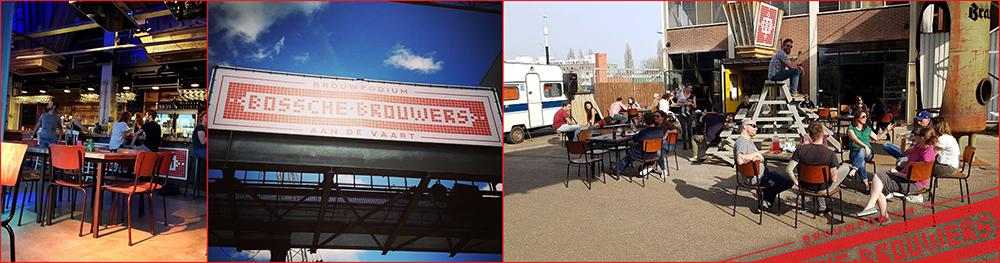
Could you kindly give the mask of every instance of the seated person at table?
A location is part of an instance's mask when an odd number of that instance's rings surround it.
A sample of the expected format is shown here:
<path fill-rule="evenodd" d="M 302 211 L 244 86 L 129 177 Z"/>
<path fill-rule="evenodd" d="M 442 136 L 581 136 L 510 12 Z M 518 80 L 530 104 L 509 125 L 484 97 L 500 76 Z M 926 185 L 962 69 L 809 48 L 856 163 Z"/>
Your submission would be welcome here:
<path fill-rule="evenodd" d="M 676 148 L 676 144 L 672 145 L 668 145 L 669 142 L 668 139 L 669 134 L 678 134 L 680 131 L 676 124 L 670 120 L 672 116 L 663 110 L 659 110 L 654 113 L 655 117 L 655 121 L 659 127 L 665 131 L 663 138 L 664 142 L 663 141 L 662 148 L 660 154 L 659 168 L 662 170 L 666 168 L 666 156 L 668 152 L 673 152 Z"/>
<path fill-rule="evenodd" d="M 58 104 L 53 100 L 47 104 L 46 111 L 40 116 L 38 121 L 36 124 L 32 133 L 37 133 L 38 140 L 38 144 L 40 147 L 47 148 L 49 144 L 56 143 L 58 140 L 58 136 L 63 132 L 61 118 L 55 114 Z"/>
<path fill-rule="evenodd" d="M 936 158 L 936 162 L 933 169 L 933 175 L 938 176 L 949 177 L 954 175 L 959 172 L 961 151 L 959 144 L 956 139 L 951 133 L 950 126 L 942 116 L 932 117 L 932 125 L 935 131 L 938 135 L 938 141 L 935 148 L 937 154 Z"/>
<path fill-rule="evenodd" d="M 750 101 L 751 97 L 749 96 L 744 96 L 741 102 L 737 107 L 735 111 L 738 114 L 740 110 L 745 109 L 749 112 L 745 113 L 748 115 L 753 115 L 751 114 L 753 113 L 748 111 L 751 110 L 751 105 Z"/>
<path fill-rule="evenodd" d="M 155 121 L 156 117 L 156 111 L 152 110 L 147 110 L 143 119 L 144 121 L 141 128 L 132 135 L 136 137 L 143 134 L 145 135 L 142 145 L 135 148 L 140 150 L 153 152 L 157 152 L 161 141 L 161 126 Z"/>
<path fill-rule="evenodd" d="M 871 116 L 867 111 L 859 110 L 855 115 L 851 125 L 848 129 L 848 134 L 850 141 L 850 153 L 849 157 L 852 164 L 858 171 L 860 178 L 864 183 L 864 188 L 861 192 L 867 192 L 870 186 L 869 179 L 866 169 L 866 162 L 872 160 L 875 154 L 871 144 L 872 139 L 878 140 L 883 134 L 873 134 L 872 128 L 869 124 L 868 120 Z M 890 129 L 894 126 L 890 124 Z"/>
<path fill-rule="evenodd" d="M 903 192 L 907 190 L 914 191 L 927 186 L 930 179 L 914 183 L 910 182 L 907 177 L 910 167 L 906 166 L 901 172 L 888 171 L 879 173 L 872 179 L 872 187 L 869 200 L 864 209 L 855 215 L 859 217 L 873 214 L 880 211 L 880 216 L 888 218 L 886 200 L 890 194 Z M 915 145 L 907 156 L 911 162 L 935 162 L 936 158 L 936 154 L 934 146 L 937 142 L 937 135 L 931 127 L 924 127 L 918 129 L 914 137 Z M 917 195 L 913 198 L 907 197 L 907 201 L 919 203 L 923 201 L 922 196 Z"/>
<path fill-rule="evenodd" d="M 560 109 L 555 113 L 552 127 L 557 131 L 562 133 L 566 133 L 568 140 L 575 140 L 576 136 L 580 131 L 582 127 L 576 123 L 574 119 L 570 115 L 572 104 L 571 106 L 571 101 L 565 101 Z"/>
<path fill-rule="evenodd" d="M 638 110 L 642 109 L 642 108 L 633 97 L 629 97 L 628 99 L 628 103 L 626 105 L 626 109 L 634 109 Z"/>
<path fill-rule="evenodd" d="M 584 104 L 584 110 L 586 114 L 588 126 L 593 126 L 596 124 L 601 124 L 603 119 L 599 111 L 594 107 L 592 102 L 586 101 Z"/>
<path fill-rule="evenodd" d="M 826 136 L 823 126 L 818 122 L 812 122 L 807 129 L 808 135 L 811 139 L 811 143 L 799 145 L 793 153 L 790 161 L 786 168 L 786 172 L 792 180 L 793 184 L 809 191 L 820 191 L 825 189 L 832 191 L 839 187 L 840 183 L 856 170 L 848 163 L 840 163 L 835 152 L 823 144 L 823 140 Z M 830 167 L 832 184 L 817 184 L 799 183 L 796 174 L 797 170 L 796 168 L 798 164 L 809 165 L 824 165 Z M 820 213 L 827 211 L 825 202 L 825 198 L 818 198 L 819 202 L 818 207 Z"/>
<path fill-rule="evenodd" d="M 908 139 L 906 140 L 911 140 L 912 135 L 916 133 L 919 128 L 929 127 L 930 123 L 931 116 L 930 112 L 926 111 L 921 111 L 916 117 L 916 121 L 910 133 L 901 135 L 900 136 Z M 901 163 L 905 161 L 904 157 L 908 154 L 897 145 L 892 143 L 893 141 L 891 140 L 883 145 L 885 151 L 889 154 L 894 157 L 898 160 L 897 166 L 901 166 Z M 891 130 L 891 128 L 887 128 L 886 130 Z"/>
<path fill-rule="evenodd" d="M 633 146 L 628 150 L 625 157 L 618 161 L 617 166 L 609 168 L 608 174 L 618 175 L 632 162 L 633 158 L 638 159 L 647 159 L 659 155 L 659 153 L 655 153 L 651 155 L 646 155 L 643 150 L 644 142 L 645 140 L 654 139 L 662 139 L 665 133 L 664 129 L 656 125 L 656 116 L 652 113 L 647 113 L 643 115 L 643 120 L 648 125 L 632 137 Z"/>
<path fill-rule="evenodd" d="M 764 162 L 763 151 L 758 150 L 757 145 L 751 140 L 757 133 L 757 126 L 754 120 L 746 119 L 741 126 L 741 133 L 734 145 L 734 154 L 737 164 L 740 165 L 755 161 L 760 161 L 759 171 L 763 171 L 759 177 L 759 182 L 750 181 L 751 184 L 762 185 L 766 187 L 763 191 L 763 208 L 772 211 L 778 206 L 773 204 L 779 201 L 778 197 L 781 192 L 791 188 L 792 184 L 791 180 L 785 176 L 766 169 Z M 741 175 L 738 180 L 745 180 Z"/>
<path fill-rule="evenodd" d="M 618 124 L 625 122 L 628 118 L 621 112 L 626 109 L 625 105 L 622 101 L 622 97 L 617 97 L 615 102 L 610 105 L 609 110 L 608 118 L 613 119 L 617 125 Z"/>
<path fill-rule="evenodd" d="M 128 126 L 127 122 L 131 116 L 129 112 L 122 112 L 119 116 L 117 122 L 111 123 L 111 135 L 109 145 L 109 150 L 114 151 L 121 147 L 125 140 L 125 134 L 128 130 Z"/>

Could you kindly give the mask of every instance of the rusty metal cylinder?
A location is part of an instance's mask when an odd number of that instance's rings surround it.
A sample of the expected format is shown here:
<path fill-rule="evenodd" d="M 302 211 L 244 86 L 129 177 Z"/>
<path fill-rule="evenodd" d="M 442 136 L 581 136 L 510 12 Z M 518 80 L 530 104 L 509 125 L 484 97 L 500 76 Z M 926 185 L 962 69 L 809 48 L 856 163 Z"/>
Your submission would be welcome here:
<path fill-rule="evenodd" d="M 990 2 L 980 1 L 976 2 L 947 2 L 951 17 L 949 59 L 944 97 L 942 101 L 941 114 L 950 125 L 953 133 L 958 134 L 967 134 L 983 131 L 986 126 L 987 105 L 992 95 L 991 80 L 988 76 L 990 23 Z M 923 74 L 931 74 L 929 71 Z"/>

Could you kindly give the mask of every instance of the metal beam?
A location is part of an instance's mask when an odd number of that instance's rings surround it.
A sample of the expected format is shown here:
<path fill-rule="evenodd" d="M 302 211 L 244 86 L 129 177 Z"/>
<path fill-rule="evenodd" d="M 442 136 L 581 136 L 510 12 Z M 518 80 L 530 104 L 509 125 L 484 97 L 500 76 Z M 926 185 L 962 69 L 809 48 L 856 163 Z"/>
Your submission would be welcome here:
<path fill-rule="evenodd" d="M 399 218 L 396 224 L 392 233 L 387 240 L 384 249 L 383 247 L 382 255 L 387 254 L 393 243 L 398 235 L 398 230 L 406 220 L 408 216 L 410 211 L 415 208 L 418 200 L 422 197 L 424 192 L 425 192 L 430 181 L 430 177 L 423 177 L 418 187 L 414 189 L 410 192 L 411 197 L 408 204 L 406 209 L 402 213 Z"/>
<path fill-rule="evenodd" d="M 80 50 L 63 52 L 51 54 L 20 56 L 14 58 L 18 60 L 35 59 L 56 56 L 60 56 L 71 55 L 94 52 L 118 49 L 134 48 L 152 46 L 166 45 L 187 42 L 207 40 L 207 37 L 195 37 L 193 38 L 179 39 L 154 42 L 139 44 L 131 44 L 107 46 L 103 47 Z"/>
<path fill-rule="evenodd" d="M 312 243 L 314 247 L 310 248 L 310 252 L 316 253 L 318 248 L 321 231 L 320 226 L 324 224 L 326 208 L 331 190 L 333 182 L 333 172 L 332 171 L 323 174 L 324 178 L 323 180 L 322 195 L 320 203 L 320 208 L 318 217 L 318 221 L 316 225 Z"/>
<path fill-rule="evenodd" d="M 465 11 L 469 11 L 485 13 L 492 14 L 502 14 L 501 10 L 495 10 L 476 6 L 472 5 L 477 2 L 451 2 L 454 3 L 463 3 L 466 5 L 457 5 L 440 3 L 430 2 L 400 2 L 403 3 L 427 6 L 453 9 Z"/>
<path fill-rule="evenodd" d="M 98 24 L 93 22 L 89 22 L 52 29 L 44 31 L 29 33 L 23 35 L 29 38 L 39 38 L 71 33 L 86 30 L 100 28 Z M 145 24 L 145 20 L 152 18 L 169 15 L 171 15 L 170 10 L 162 10 L 158 11 L 134 15 L 134 20 L 139 24 Z"/>

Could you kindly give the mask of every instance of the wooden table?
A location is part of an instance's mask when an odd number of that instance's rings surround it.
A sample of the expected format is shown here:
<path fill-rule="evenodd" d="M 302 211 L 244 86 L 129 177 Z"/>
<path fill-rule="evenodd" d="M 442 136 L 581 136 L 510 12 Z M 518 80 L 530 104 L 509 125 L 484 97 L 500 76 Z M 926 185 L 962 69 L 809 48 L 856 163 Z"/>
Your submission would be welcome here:
<path fill-rule="evenodd" d="M 770 151 L 769 151 L 762 154 L 764 156 L 765 160 L 771 160 L 778 161 L 787 162 L 791 160 L 792 153 L 790 153 L 783 151 L 777 153 Z"/>
<path fill-rule="evenodd" d="M 120 152 L 85 152 L 84 158 L 93 161 L 97 163 L 95 175 L 95 186 L 94 203 L 92 211 L 92 225 L 93 239 L 98 237 L 101 214 L 102 192 L 103 169 L 105 163 L 114 163 L 133 162 L 137 159 L 137 154 L 135 150 L 124 150 Z M 35 147 L 29 147 L 28 152 L 39 154 L 49 155 L 49 151 L 47 148 Z"/>

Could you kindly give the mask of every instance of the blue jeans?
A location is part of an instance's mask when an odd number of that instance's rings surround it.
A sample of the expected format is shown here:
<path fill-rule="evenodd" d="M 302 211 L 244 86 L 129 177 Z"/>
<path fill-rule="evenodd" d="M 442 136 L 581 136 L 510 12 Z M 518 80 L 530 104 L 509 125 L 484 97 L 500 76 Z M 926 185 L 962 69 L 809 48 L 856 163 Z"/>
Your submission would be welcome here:
<path fill-rule="evenodd" d="M 858 148 L 850 150 L 850 160 L 852 164 L 858 171 L 857 173 L 860 178 L 865 181 L 868 181 L 868 178 L 866 170 L 866 162 L 872 160 L 875 154 L 871 154 L 866 156 L 864 148 Z"/>
<path fill-rule="evenodd" d="M 885 143 L 883 146 L 885 151 L 890 155 L 897 159 L 899 159 L 904 156 L 903 155 L 899 146 L 896 145 L 891 143 Z"/>
<path fill-rule="evenodd" d="M 781 192 L 791 188 L 793 184 L 790 178 L 766 169 L 765 169 L 760 178 L 758 185 L 766 186 L 762 193 L 764 200 L 773 204 L 777 201 L 776 198 Z"/>
<path fill-rule="evenodd" d="M 43 148 L 48 148 L 49 145 L 57 142 L 58 140 L 54 138 L 39 138 L 39 146 Z"/>
<path fill-rule="evenodd" d="M 790 91 L 794 94 L 798 93 L 799 83 L 799 79 L 802 72 L 798 69 L 788 69 L 777 72 L 770 80 L 775 81 L 780 81 L 788 79 L 790 83 L 789 82 Z"/>
<path fill-rule="evenodd" d="M 658 163 L 661 168 L 663 168 L 667 167 L 666 164 L 667 160 L 666 159 L 667 153 L 672 152 L 676 150 L 676 144 L 672 145 L 667 144 L 665 140 L 660 151 L 660 159 Z"/>
<path fill-rule="evenodd" d="M 618 161 L 615 172 L 619 173 L 629 166 L 633 159 L 639 159 L 643 158 L 644 153 L 642 151 L 635 148 L 630 148 L 626 153 L 625 157 Z M 662 154 L 657 154 L 662 160 L 663 156 Z"/>

